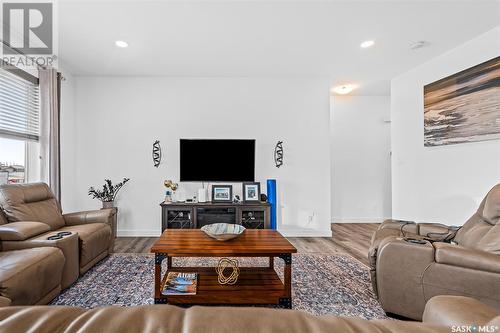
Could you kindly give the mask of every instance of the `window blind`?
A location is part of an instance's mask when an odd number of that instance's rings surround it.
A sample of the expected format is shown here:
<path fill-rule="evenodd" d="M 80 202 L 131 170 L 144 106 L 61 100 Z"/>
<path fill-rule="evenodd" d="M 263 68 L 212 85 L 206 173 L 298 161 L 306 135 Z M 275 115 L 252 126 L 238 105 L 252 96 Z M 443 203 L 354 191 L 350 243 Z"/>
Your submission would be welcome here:
<path fill-rule="evenodd" d="M 38 85 L 21 78 L 3 69 L 0 69 L 0 136 L 9 138 L 35 141 L 39 140 L 40 107 L 39 98 L 39 90 Z"/>

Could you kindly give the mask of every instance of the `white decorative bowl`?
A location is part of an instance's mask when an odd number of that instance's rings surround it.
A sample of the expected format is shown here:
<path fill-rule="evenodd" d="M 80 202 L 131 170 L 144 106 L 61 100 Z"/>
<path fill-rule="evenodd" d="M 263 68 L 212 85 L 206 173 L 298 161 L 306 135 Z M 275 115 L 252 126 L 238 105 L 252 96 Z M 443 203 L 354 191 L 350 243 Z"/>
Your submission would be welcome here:
<path fill-rule="evenodd" d="M 217 240 L 222 241 L 226 241 L 235 238 L 239 236 L 244 232 L 245 228 L 243 226 L 236 224 L 218 223 L 206 225 L 201 228 L 201 230 L 211 237 Z"/>

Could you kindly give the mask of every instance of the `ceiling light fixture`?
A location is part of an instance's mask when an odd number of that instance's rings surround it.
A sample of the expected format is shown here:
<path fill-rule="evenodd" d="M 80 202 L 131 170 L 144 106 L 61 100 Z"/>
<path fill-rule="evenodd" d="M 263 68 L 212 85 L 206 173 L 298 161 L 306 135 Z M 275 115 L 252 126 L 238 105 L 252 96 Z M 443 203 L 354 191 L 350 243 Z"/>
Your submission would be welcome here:
<path fill-rule="evenodd" d="M 128 47 L 128 43 L 124 41 L 118 40 L 114 42 L 116 43 L 115 44 L 117 47 L 124 48 Z"/>
<path fill-rule="evenodd" d="M 368 48 L 374 45 L 375 43 L 376 42 L 372 40 L 369 40 L 362 42 L 360 45 L 361 48 Z"/>
<path fill-rule="evenodd" d="M 415 50 L 425 47 L 430 43 L 428 42 L 423 40 L 421 41 L 417 41 L 413 43 L 410 44 L 410 49 Z"/>
<path fill-rule="evenodd" d="M 351 92 L 357 88 L 357 86 L 353 84 L 343 84 L 345 85 L 340 85 L 333 88 L 332 91 L 337 94 L 344 95 L 351 93 Z"/>

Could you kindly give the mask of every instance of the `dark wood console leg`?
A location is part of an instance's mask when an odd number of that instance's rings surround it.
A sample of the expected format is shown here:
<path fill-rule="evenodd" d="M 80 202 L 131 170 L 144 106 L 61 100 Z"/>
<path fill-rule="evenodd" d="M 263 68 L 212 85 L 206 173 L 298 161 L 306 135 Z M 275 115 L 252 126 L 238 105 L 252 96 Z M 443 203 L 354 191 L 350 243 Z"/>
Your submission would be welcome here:
<path fill-rule="evenodd" d="M 269 257 L 269 268 L 274 269 L 274 257 Z"/>

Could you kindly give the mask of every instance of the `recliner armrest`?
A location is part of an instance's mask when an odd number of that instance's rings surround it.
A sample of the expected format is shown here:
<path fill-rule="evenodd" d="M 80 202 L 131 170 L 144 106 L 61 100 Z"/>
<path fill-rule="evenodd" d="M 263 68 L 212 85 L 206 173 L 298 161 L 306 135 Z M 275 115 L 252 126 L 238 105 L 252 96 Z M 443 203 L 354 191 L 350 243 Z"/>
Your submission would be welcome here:
<path fill-rule="evenodd" d="M 378 230 L 387 229 L 398 230 L 404 235 L 412 236 L 411 234 L 422 236 L 429 240 L 434 241 L 443 241 L 452 239 L 455 235 L 459 227 L 449 226 L 438 223 L 416 223 L 412 221 L 399 220 L 393 219 L 386 220 L 379 226 Z"/>
<path fill-rule="evenodd" d="M 449 231 L 450 227 L 446 225 L 438 223 L 419 223 L 419 234 L 423 236 L 427 236 L 428 234 L 437 233 L 445 233 Z"/>
<path fill-rule="evenodd" d="M 430 242 L 426 241 L 421 244 L 408 241 L 401 238 L 386 238 L 380 242 L 376 265 L 378 299 L 383 309 L 387 312 L 399 314 L 409 318 L 420 320 L 426 301 L 422 286 L 422 277 L 423 273 L 434 261 L 434 248 Z"/>
<path fill-rule="evenodd" d="M 417 225 L 415 222 L 411 221 L 400 220 L 392 219 L 388 219 L 382 222 L 378 228 L 379 230 L 384 229 L 393 229 L 401 231 L 405 233 L 411 233 L 416 234 L 417 232 Z"/>
<path fill-rule="evenodd" d="M 450 226 L 438 223 L 418 223 L 419 235 L 422 236 L 433 241 L 448 241 L 454 238 L 459 228 L 454 226 Z"/>
<path fill-rule="evenodd" d="M 451 265 L 461 267 L 496 273 L 500 273 L 500 255 L 478 250 L 466 248 L 458 245 L 452 245 L 452 244 L 436 242 L 432 245 L 435 247 L 435 260 L 437 263 Z"/>
<path fill-rule="evenodd" d="M 441 295 L 431 298 L 426 304 L 423 316 L 423 322 L 427 324 L 433 324 L 451 327 L 452 326 L 460 326 L 465 325 L 469 326 L 473 324 L 479 325 L 483 325 L 487 323 L 495 317 L 499 315 L 498 311 L 473 298 L 461 296 Z"/>
<path fill-rule="evenodd" d="M 50 229 L 49 225 L 41 222 L 24 221 L 22 222 L 14 222 L 3 225 L 0 226 L 0 240 L 5 241 L 22 241 L 49 231 Z"/>
<path fill-rule="evenodd" d="M 105 223 L 111 225 L 112 219 L 116 213 L 116 211 L 113 207 L 109 209 L 95 210 L 71 213 L 67 214 L 62 214 L 65 221 L 66 225 L 70 226 L 91 223 Z"/>

